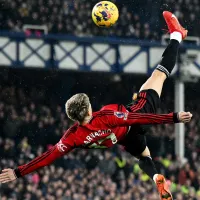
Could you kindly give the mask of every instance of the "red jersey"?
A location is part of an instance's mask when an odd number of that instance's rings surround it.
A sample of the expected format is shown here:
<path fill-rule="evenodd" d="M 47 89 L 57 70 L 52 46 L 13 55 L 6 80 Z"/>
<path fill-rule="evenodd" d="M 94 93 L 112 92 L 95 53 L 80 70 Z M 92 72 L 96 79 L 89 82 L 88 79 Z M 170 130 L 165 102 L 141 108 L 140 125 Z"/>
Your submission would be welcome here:
<path fill-rule="evenodd" d="M 177 113 L 163 114 L 157 114 L 137 113 L 129 112 L 123 105 L 113 104 L 112 105 L 108 105 L 102 108 L 100 111 L 93 113 L 92 117 L 89 122 L 85 125 L 80 125 L 79 123 L 75 123 L 72 127 L 68 129 L 58 143 L 53 147 L 42 155 L 36 158 L 27 164 L 18 167 L 15 171 L 17 177 L 23 176 L 36 170 L 42 167 L 51 164 L 55 160 L 66 154 L 75 148 L 108 148 L 112 146 L 124 138 L 128 132 L 130 128 L 130 126 L 144 124 L 165 124 L 178 123 Z"/>

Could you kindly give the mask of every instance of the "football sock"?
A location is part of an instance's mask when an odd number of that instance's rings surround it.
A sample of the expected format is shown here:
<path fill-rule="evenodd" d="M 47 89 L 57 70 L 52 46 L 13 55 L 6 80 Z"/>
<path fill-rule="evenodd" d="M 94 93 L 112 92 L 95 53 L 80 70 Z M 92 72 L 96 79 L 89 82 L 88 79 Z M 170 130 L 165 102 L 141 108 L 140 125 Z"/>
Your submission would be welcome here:
<path fill-rule="evenodd" d="M 171 73 L 176 63 L 177 57 L 179 47 L 179 43 L 180 44 L 178 39 L 171 39 L 169 44 L 165 50 L 162 56 L 162 59 L 160 63 L 157 67 L 156 69 L 160 71 L 165 73 L 168 78 Z M 175 37 L 177 36 L 172 36 Z M 179 37 L 178 35 L 177 37 Z"/>
<path fill-rule="evenodd" d="M 153 179 L 154 175 L 158 174 L 157 170 L 153 161 L 152 162 L 152 158 L 149 156 L 143 157 L 145 156 L 141 156 L 139 161 L 139 165 L 142 170 L 152 179 Z"/>
<path fill-rule="evenodd" d="M 177 40 L 180 44 L 182 40 L 182 34 L 180 32 L 176 32 L 176 31 L 170 34 L 170 40 L 175 39 L 173 40 Z"/>
<path fill-rule="evenodd" d="M 154 182 L 156 183 L 156 181 L 158 174 L 155 174 L 153 177 Z"/>

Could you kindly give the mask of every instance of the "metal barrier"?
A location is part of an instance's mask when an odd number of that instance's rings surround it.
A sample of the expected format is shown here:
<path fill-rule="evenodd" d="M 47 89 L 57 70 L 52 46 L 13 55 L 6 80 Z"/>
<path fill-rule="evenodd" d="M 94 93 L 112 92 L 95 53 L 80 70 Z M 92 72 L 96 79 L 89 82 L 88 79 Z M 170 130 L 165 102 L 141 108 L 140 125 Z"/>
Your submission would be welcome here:
<path fill-rule="evenodd" d="M 33 35 L 27 36 L 23 33 L 0 32 L 0 66 L 19 67 L 55 68 L 72 70 L 95 71 L 99 71 L 136 73 L 140 73 L 144 74 L 152 72 L 159 62 L 165 47 L 159 43 L 145 41 L 104 37 L 93 37 L 89 38 L 60 35 L 43 35 L 39 37 Z M 190 73 L 200 77 L 200 46 L 188 45 L 184 47 L 188 55 L 194 58 L 188 65 Z"/>

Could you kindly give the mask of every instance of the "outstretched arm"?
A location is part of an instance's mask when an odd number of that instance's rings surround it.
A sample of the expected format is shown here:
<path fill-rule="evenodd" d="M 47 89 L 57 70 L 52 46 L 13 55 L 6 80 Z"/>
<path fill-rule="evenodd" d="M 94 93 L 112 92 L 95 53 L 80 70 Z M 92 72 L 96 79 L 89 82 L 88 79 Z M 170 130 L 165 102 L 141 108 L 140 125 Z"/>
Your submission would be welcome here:
<path fill-rule="evenodd" d="M 61 141 L 40 156 L 37 157 L 28 163 L 24 165 L 20 166 L 15 169 L 4 169 L 0 175 L 0 183 L 5 183 L 11 181 L 12 181 L 18 178 L 26 175 L 43 167 L 49 165 L 57 159 L 61 157 L 67 153 L 71 150 L 73 149 L 65 145 L 64 145 Z"/>
<path fill-rule="evenodd" d="M 191 120 L 192 114 L 189 112 L 170 113 L 168 114 L 156 114 L 142 113 L 122 112 L 117 112 L 109 110 L 105 110 L 101 113 L 105 116 L 104 121 L 107 124 L 111 126 L 130 126 L 134 124 L 166 124 L 181 123 L 179 122 L 185 123 L 189 122 Z"/>

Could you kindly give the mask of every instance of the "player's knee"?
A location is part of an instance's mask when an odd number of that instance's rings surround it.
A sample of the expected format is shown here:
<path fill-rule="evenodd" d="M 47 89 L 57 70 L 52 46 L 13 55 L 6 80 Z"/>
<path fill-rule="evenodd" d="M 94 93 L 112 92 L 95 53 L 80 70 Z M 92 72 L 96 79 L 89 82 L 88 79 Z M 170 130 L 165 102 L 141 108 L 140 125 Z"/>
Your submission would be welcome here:
<path fill-rule="evenodd" d="M 155 69 L 152 74 L 151 76 L 152 78 L 157 80 L 158 79 L 162 82 L 164 82 L 167 77 L 165 73 L 156 69 Z"/>
<path fill-rule="evenodd" d="M 140 156 L 145 157 L 151 157 L 150 151 L 148 147 L 146 146 L 145 150 L 142 152 Z"/>

